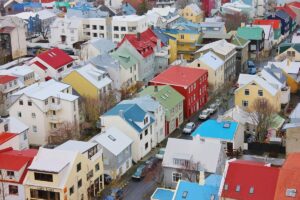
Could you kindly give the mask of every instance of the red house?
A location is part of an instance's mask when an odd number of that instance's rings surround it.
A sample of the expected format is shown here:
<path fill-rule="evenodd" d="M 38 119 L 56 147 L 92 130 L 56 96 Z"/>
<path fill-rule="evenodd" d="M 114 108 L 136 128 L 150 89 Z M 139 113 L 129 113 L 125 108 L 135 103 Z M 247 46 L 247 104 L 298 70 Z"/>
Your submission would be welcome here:
<path fill-rule="evenodd" d="M 157 76 L 152 79 L 149 83 L 151 85 L 169 85 L 185 97 L 184 104 L 184 108 L 185 118 L 188 118 L 195 113 L 205 105 L 208 99 L 208 74 L 207 70 L 195 68 L 179 66 L 172 66 L 167 69 Z"/>
<path fill-rule="evenodd" d="M 221 195 L 221 199 L 228 199 L 251 200 L 273 200 L 274 198 L 278 176 L 279 176 L 279 168 L 271 166 L 263 162 L 250 161 L 244 160 L 236 160 L 234 161 L 228 162 L 228 165 L 225 170 L 226 172 L 224 183 L 220 186 L 222 190 Z"/>

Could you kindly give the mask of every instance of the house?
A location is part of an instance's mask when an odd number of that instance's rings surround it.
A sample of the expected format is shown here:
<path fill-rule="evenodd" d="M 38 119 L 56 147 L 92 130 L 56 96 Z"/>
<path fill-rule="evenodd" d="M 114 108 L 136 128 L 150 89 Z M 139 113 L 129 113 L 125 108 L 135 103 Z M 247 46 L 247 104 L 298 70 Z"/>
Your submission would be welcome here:
<path fill-rule="evenodd" d="M 75 69 L 65 76 L 62 81 L 72 86 L 73 89 L 78 92 L 81 96 L 88 97 L 97 98 L 101 98 L 101 96 L 108 94 L 112 89 L 112 81 L 107 73 L 107 72 L 98 69 L 91 64 L 90 63 L 86 65 Z"/>
<path fill-rule="evenodd" d="M 199 136 L 205 140 L 212 140 L 217 141 L 221 143 L 225 142 L 227 146 L 226 148 L 227 152 L 231 152 L 234 150 L 241 150 L 243 149 L 244 139 L 244 127 L 240 126 L 238 122 L 230 121 L 229 120 L 225 121 L 211 119 L 206 121 L 196 128 L 196 129 L 192 134 L 193 137 Z"/>
<path fill-rule="evenodd" d="M 107 54 L 113 52 L 113 51 L 116 47 L 116 44 L 114 43 L 110 40 L 102 38 L 97 38 L 99 39 L 93 39 L 86 42 L 81 45 L 81 49 L 80 56 L 81 60 L 86 61 L 90 59 L 99 55 Z"/>
<path fill-rule="evenodd" d="M 272 167 L 270 164 L 263 162 L 250 161 L 242 160 L 236 160 L 234 159 L 227 162 L 220 188 L 219 196 L 220 194 L 221 198 L 225 200 L 234 199 L 274 199 L 276 189 L 276 185 L 280 169 L 276 167 Z"/>
<path fill-rule="evenodd" d="M 292 153 L 288 155 L 286 161 L 283 166 L 280 170 L 277 182 L 274 198 L 274 200 L 283 200 L 296 199 L 300 197 L 300 195 L 298 192 L 300 188 L 299 187 L 299 183 L 298 181 L 300 176 L 299 171 L 300 167 L 299 162 L 300 158 L 300 154 L 298 152 L 296 153 Z"/>
<path fill-rule="evenodd" d="M 0 80 L 1 96 L 2 96 L 3 102 L 1 102 L 1 115 L 3 116 L 7 115 L 7 108 L 9 107 L 11 100 L 11 94 L 19 89 L 19 85 L 17 81 L 17 77 L 16 76 L 4 75 L 0 75 Z"/>
<path fill-rule="evenodd" d="M 29 127 L 28 136 L 29 144 L 35 146 L 45 145 L 52 140 L 50 139 L 56 135 L 54 134 L 58 132 L 59 128 L 65 124 L 70 124 L 74 131 L 74 135 L 79 129 L 79 119 L 78 96 L 72 95 L 72 86 L 53 80 L 49 80 L 48 82 L 36 83 L 14 93 L 11 97 L 14 99 L 13 103 L 9 108 L 9 115 L 18 119 Z"/>
<path fill-rule="evenodd" d="M 30 65 L 33 70 L 38 74 L 42 81 L 43 80 L 48 80 L 52 78 L 61 81 L 64 76 L 64 75 L 70 71 L 73 64 L 73 58 L 71 57 L 66 53 L 62 50 L 58 48 L 53 48 L 37 55 L 37 56 L 30 61 Z"/>
<path fill-rule="evenodd" d="M 206 178 L 200 182 L 199 183 L 195 183 L 187 181 L 179 180 L 178 185 L 177 185 L 175 190 L 168 189 L 162 188 L 157 188 L 151 197 L 151 200 L 161 200 L 184 199 L 213 199 L 218 200 L 218 192 L 222 176 L 214 174 L 211 174 Z"/>
<path fill-rule="evenodd" d="M 185 118 L 189 118 L 191 116 L 195 113 L 205 105 L 208 99 L 208 74 L 207 70 L 180 66 L 172 66 L 152 79 L 149 83 L 151 85 L 169 85 L 181 94 L 184 98 L 184 108 Z"/>
<path fill-rule="evenodd" d="M 76 141 L 69 141 L 54 149 L 40 148 L 37 154 L 28 169 L 27 175 L 24 181 L 26 199 L 33 199 L 50 198 L 54 200 L 65 199 L 73 199 L 79 197 L 83 199 L 88 199 L 88 195 L 92 197 L 101 192 L 104 187 L 103 173 L 102 150 L 98 148 L 97 144 L 93 143 Z"/>
<path fill-rule="evenodd" d="M 223 39 L 224 40 L 219 40 L 205 45 L 196 52 L 198 56 L 200 56 L 210 51 L 214 52 L 218 57 L 222 59 L 224 63 L 224 67 L 223 71 L 224 75 L 222 74 L 224 82 L 231 81 L 235 79 L 236 71 L 236 46 L 230 43 Z"/>
<path fill-rule="evenodd" d="M 176 1 L 174 0 L 156 0 L 156 7 L 161 8 L 163 8 L 169 6 L 171 7 L 174 6 Z"/>
<path fill-rule="evenodd" d="M 29 149 L 28 136 L 28 131 L 29 127 L 16 118 L 14 117 L 10 117 L 6 118 L 1 118 L 0 121 L 0 150 L 3 149 L 11 147 L 12 149 L 17 150 Z"/>
<path fill-rule="evenodd" d="M 104 174 L 111 176 L 113 179 L 117 179 L 121 177 L 132 165 L 132 156 L 131 147 L 133 140 L 117 128 L 113 127 L 109 127 L 111 128 L 106 129 L 101 133 L 93 137 L 90 141 L 99 144 L 103 151 Z"/>
<path fill-rule="evenodd" d="M 132 158 L 134 162 L 137 162 L 150 152 L 152 146 L 152 142 L 151 140 L 153 132 L 153 128 L 154 120 L 152 116 L 136 104 L 124 104 L 120 103 L 105 113 L 100 117 L 101 127 L 107 129 L 113 126 L 121 130 L 129 137 L 133 140 L 131 152 L 132 152 Z"/>
<path fill-rule="evenodd" d="M 273 29 L 274 35 L 275 44 L 279 44 L 281 41 L 281 21 L 279 20 L 273 19 L 275 20 L 267 19 L 256 19 L 253 21 L 253 25 L 271 25 Z"/>
<path fill-rule="evenodd" d="M 266 54 L 270 53 L 270 51 L 271 51 L 274 44 L 274 32 L 272 26 L 273 25 L 250 25 L 252 26 L 256 26 L 262 28 L 264 31 L 264 50 Z"/>
<path fill-rule="evenodd" d="M 143 89 L 139 94 L 141 96 L 150 95 L 154 100 L 159 102 L 162 106 L 164 110 L 165 114 L 165 137 L 171 133 L 183 123 L 184 119 L 184 112 L 183 107 L 184 97 L 178 92 L 170 86 L 169 85 L 159 86 L 155 85 L 157 86 L 148 86 Z"/>
<path fill-rule="evenodd" d="M 191 3 L 193 4 L 188 4 L 186 7 L 181 10 L 180 15 L 187 20 L 195 23 L 199 23 L 203 21 L 204 15 L 204 13 L 199 7 L 196 3 Z"/>
<path fill-rule="evenodd" d="M 135 8 L 131 6 L 132 5 L 127 2 L 126 2 L 122 4 L 122 14 L 125 15 L 134 15 L 136 14 L 136 10 Z"/>
<path fill-rule="evenodd" d="M 287 4 L 288 7 L 296 14 L 296 18 L 295 20 L 298 26 L 300 23 L 300 6 L 299 2 L 295 1 L 292 2 Z"/>
<path fill-rule="evenodd" d="M 268 100 L 268 101 L 274 108 L 278 113 L 281 109 L 281 89 L 275 87 L 268 82 L 262 78 L 256 75 L 240 74 L 238 82 L 239 88 L 235 90 L 235 105 L 240 107 L 248 111 L 253 111 L 253 104 L 255 100 L 262 97 Z"/>
<path fill-rule="evenodd" d="M 168 67 L 168 61 L 169 57 L 168 50 L 161 41 L 154 33 L 150 28 L 145 31 L 140 33 L 134 34 L 126 34 L 122 40 L 118 45 L 118 49 L 122 49 L 124 48 L 131 52 L 131 53 L 135 54 L 139 62 L 138 77 L 139 77 L 138 81 L 146 82 L 152 78 L 156 74 L 161 72 Z"/>
<path fill-rule="evenodd" d="M 117 43 L 122 41 L 124 36 L 127 34 L 135 34 L 145 32 L 148 28 L 146 21 L 146 17 L 145 16 L 129 15 L 125 15 L 123 16 L 116 16 L 112 17 L 111 23 L 112 31 L 111 29 L 112 35 L 112 41 Z"/>
<path fill-rule="evenodd" d="M 220 10 L 223 15 L 227 15 L 226 14 L 238 16 L 245 15 L 250 18 L 253 18 L 255 14 L 255 8 L 245 3 L 244 1 L 240 0 L 236 0 L 236 1 L 225 3 L 222 6 L 221 4 Z"/>
<path fill-rule="evenodd" d="M 162 105 L 157 101 L 153 99 L 150 95 L 146 95 L 146 96 L 135 97 L 135 98 L 128 100 L 124 100 L 119 103 L 131 104 L 135 104 L 139 105 L 142 109 L 146 111 L 152 116 L 155 121 L 153 125 L 152 142 L 152 148 L 156 147 L 158 144 L 164 140 L 166 135 L 165 132 L 165 116 L 166 114 L 164 109 Z"/>
<path fill-rule="evenodd" d="M 226 80 L 225 78 L 224 67 L 225 62 L 217 55 L 212 51 L 209 51 L 193 61 L 193 62 L 188 65 L 192 67 L 204 69 L 208 71 L 208 78 L 209 92 L 211 93 L 219 89 L 223 86 L 224 86 Z"/>
<path fill-rule="evenodd" d="M 282 21 L 281 22 L 281 34 L 283 38 L 287 37 L 290 31 L 290 19 L 291 21 L 290 17 L 285 11 L 281 10 L 277 10 L 276 12 L 268 16 L 267 19 L 278 20 Z"/>
<path fill-rule="evenodd" d="M 147 23 L 151 26 L 158 28 L 166 28 L 168 25 L 170 28 L 171 23 L 170 23 L 172 20 L 177 21 L 176 19 L 180 20 L 180 15 L 177 14 L 177 11 L 175 7 L 172 7 L 169 6 L 161 8 L 159 7 L 155 7 L 150 10 L 148 10 L 146 14 L 145 14 L 147 18 Z M 174 23 L 173 21 L 172 23 Z"/>
<path fill-rule="evenodd" d="M 0 64 L 6 64 L 6 63 L 24 56 L 27 55 L 26 36 L 25 29 L 25 25 L 22 20 L 14 16 L 6 16 L 4 17 L 0 17 L 0 43 L 3 50 L 1 54 Z"/>
<path fill-rule="evenodd" d="M 257 58 L 260 56 L 264 49 L 264 44 L 265 34 L 263 29 L 259 27 L 253 26 L 245 26 L 243 27 L 239 27 L 237 31 L 237 36 L 250 41 L 248 48 L 249 47 L 250 58 Z"/>
<path fill-rule="evenodd" d="M 244 73 L 247 72 L 247 63 L 249 56 L 249 45 L 250 41 L 242 38 L 234 34 L 231 40 L 230 39 L 230 43 L 236 46 L 236 53 L 237 51 L 236 58 L 236 76 L 237 78 L 240 73 Z"/>
<path fill-rule="evenodd" d="M 19 86 L 19 88 L 24 88 L 22 87 L 28 86 L 36 82 L 40 78 L 34 73 L 34 69 L 33 71 L 30 66 L 26 65 L 21 65 L 19 66 L 10 67 L 7 69 L 2 69 L 0 72 L 1 75 L 8 75 L 17 77 L 17 81 Z"/>
<path fill-rule="evenodd" d="M 1 189 L 0 194 L 1 198 L 4 197 L 9 200 L 12 199 L 26 199 L 24 189 L 24 180 L 28 172 L 28 168 L 38 151 L 34 149 L 20 150 L 14 150 L 11 148 L 7 148 L 0 151 L 0 168 L 1 172 L 0 174 L 1 178 L 0 179 Z"/>
<path fill-rule="evenodd" d="M 192 140 L 179 139 L 175 138 L 169 138 L 167 144 L 164 156 L 162 163 L 164 178 L 163 182 L 166 187 L 171 188 L 175 188 L 179 180 L 185 181 L 198 182 L 198 176 L 201 171 L 204 172 L 220 174 L 222 173 L 225 166 L 226 155 L 223 149 L 224 145 L 219 142 L 206 140 L 201 140 L 197 137 Z"/>
<path fill-rule="evenodd" d="M 278 54 L 275 58 L 275 61 L 285 61 L 283 60 L 287 59 L 291 61 L 295 61 L 299 62 L 300 60 L 300 44 L 294 43 L 283 43 L 278 46 Z"/>
<path fill-rule="evenodd" d="M 283 11 L 289 15 L 289 32 L 292 33 L 295 29 L 297 24 L 296 22 L 296 18 L 297 16 L 295 12 L 287 5 L 282 5 L 284 6 L 280 6 L 275 9 Z"/>

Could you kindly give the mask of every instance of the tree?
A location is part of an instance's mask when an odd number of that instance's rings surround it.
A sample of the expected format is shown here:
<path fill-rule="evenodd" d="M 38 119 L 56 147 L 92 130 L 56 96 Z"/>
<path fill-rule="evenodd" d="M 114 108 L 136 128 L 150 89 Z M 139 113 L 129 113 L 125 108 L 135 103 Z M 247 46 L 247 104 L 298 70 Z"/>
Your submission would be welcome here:
<path fill-rule="evenodd" d="M 4 176 L 4 171 L 1 171 L 0 169 L 0 182 L 1 180 L 0 187 L 0 200 L 6 200 L 6 197 L 9 195 L 5 192 L 7 192 L 7 187 L 5 187 Z"/>
<path fill-rule="evenodd" d="M 136 82 L 136 83 L 130 86 L 124 85 L 122 86 L 120 90 L 121 96 L 121 100 L 127 99 L 132 97 L 133 96 L 143 87 L 143 83 L 140 82 Z"/>
<path fill-rule="evenodd" d="M 225 25 L 227 32 L 234 31 L 238 29 L 241 25 L 243 23 L 248 23 L 249 19 L 249 18 L 246 14 L 240 13 L 237 13 L 233 14 L 227 14 L 223 15 L 223 19 L 225 23 Z"/>
<path fill-rule="evenodd" d="M 276 113 L 275 109 L 268 99 L 267 99 L 263 97 L 261 98 L 256 98 L 251 106 L 252 106 L 253 112 L 249 112 L 249 114 L 253 121 L 255 122 L 256 126 L 256 137 L 257 141 L 264 143 L 265 141 L 268 130 L 273 122 L 274 116 Z"/>
<path fill-rule="evenodd" d="M 48 139 L 48 143 L 51 144 L 60 144 L 66 142 L 67 140 L 74 139 L 78 139 L 79 137 L 79 133 L 78 126 L 77 124 L 66 121 L 65 121 L 62 123 L 57 125 L 58 127 L 50 132 Z"/>
<path fill-rule="evenodd" d="M 145 0 L 143 0 L 141 4 L 139 5 L 137 9 L 137 13 L 138 15 L 142 15 L 146 13 L 148 11 L 149 7 L 148 2 Z"/>

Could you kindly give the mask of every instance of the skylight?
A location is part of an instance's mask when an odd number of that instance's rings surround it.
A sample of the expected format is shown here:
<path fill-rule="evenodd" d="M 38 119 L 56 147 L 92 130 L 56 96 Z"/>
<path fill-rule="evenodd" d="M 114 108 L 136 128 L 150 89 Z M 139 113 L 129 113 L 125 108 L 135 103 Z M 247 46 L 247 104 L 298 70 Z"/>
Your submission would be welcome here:
<path fill-rule="evenodd" d="M 184 191 L 182 195 L 182 198 L 185 199 L 187 198 L 188 192 L 189 191 Z"/>
<path fill-rule="evenodd" d="M 113 141 L 116 141 L 116 137 L 115 139 L 112 135 L 108 135 L 108 138 Z"/>
<path fill-rule="evenodd" d="M 288 197 L 296 197 L 297 190 L 295 189 L 288 188 L 286 191 L 286 194 L 284 194 Z"/>

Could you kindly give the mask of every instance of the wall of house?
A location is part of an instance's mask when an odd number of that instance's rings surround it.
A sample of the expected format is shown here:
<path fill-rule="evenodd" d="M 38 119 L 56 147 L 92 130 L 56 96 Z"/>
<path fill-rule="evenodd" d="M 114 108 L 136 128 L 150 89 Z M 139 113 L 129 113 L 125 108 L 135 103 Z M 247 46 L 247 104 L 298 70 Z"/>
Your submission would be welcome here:
<path fill-rule="evenodd" d="M 169 60 L 169 62 L 170 64 L 174 62 L 177 58 L 178 57 L 177 52 L 177 41 L 172 39 L 169 39 L 169 48 L 170 46 L 169 51 L 169 57 L 170 55 Z"/>
<path fill-rule="evenodd" d="M 3 186 L 4 190 L 5 200 L 20 200 L 25 199 L 25 197 L 24 186 L 21 184 L 15 183 L 3 182 Z M 9 186 L 17 186 L 18 188 L 18 194 L 9 194 Z M 1 186 L 1 189 L 0 194 L 2 200 L 3 191 L 2 190 L 2 186 Z M 2 185 L 2 182 L 0 182 L 1 185 Z"/>
<path fill-rule="evenodd" d="M 198 14 L 194 13 L 192 9 L 190 7 L 186 7 L 180 12 L 182 13 L 180 13 L 182 17 L 183 17 L 187 20 L 195 23 L 199 23 L 203 21 L 203 16 L 202 14 Z"/>
<path fill-rule="evenodd" d="M 12 55 L 13 59 L 14 59 L 27 55 L 27 48 L 26 39 L 25 28 L 17 27 L 11 33 L 11 41 Z"/>
<path fill-rule="evenodd" d="M 299 136 L 300 127 L 296 127 L 292 128 L 288 128 L 286 131 L 286 152 L 287 154 L 295 152 L 300 152 L 300 134 Z"/>
<path fill-rule="evenodd" d="M 238 125 L 237 130 L 234 137 L 233 148 L 234 149 L 240 149 L 238 148 L 244 149 L 244 135 L 245 129 L 243 125 L 239 124 Z"/>
<path fill-rule="evenodd" d="M 173 179 L 173 173 L 181 173 L 182 175 L 182 180 L 184 180 L 192 182 L 196 182 L 197 180 L 197 174 L 198 176 L 199 172 L 192 171 L 185 169 L 179 169 L 167 167 L 163 167 L 163 175 L 164 173 L 163 180 L 163 185 L 164 183 L 165 187 L 175 189 L 177 185 L 178 182 L 174 182 Z"/>
<path fill-rule="evenodd" d="M 295 79 L 293 77 L 286 73 L 284 73 L 287 78 L 287 84 L 290 88 L 290 92 L 293 93 L 297 93 L 299 89 L 299 85 Z"/>

